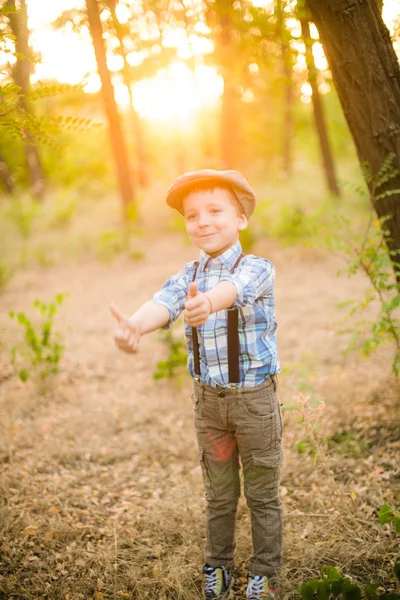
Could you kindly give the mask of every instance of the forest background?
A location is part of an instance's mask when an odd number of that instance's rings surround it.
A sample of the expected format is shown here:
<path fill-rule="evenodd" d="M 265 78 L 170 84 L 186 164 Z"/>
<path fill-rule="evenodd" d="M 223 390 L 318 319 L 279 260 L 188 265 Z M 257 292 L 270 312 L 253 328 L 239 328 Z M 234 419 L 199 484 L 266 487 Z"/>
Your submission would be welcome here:
<path fill-rule="evenodd" d="M 34 0 L 6 0 L 0 10 L 1 87 L 0 92 L 0 299 L 1 303 L 0 376 L 0 598 L 164 598 L 188 600 L 201 597 L 201 553 L 204 542 L 202 483 L 196 454 L 181 320 L 172 332 L 144 340 L 138 358 L 120 357 L 113 347 L 109 301 L 115 301 L 129 314 L 195 254 L 187 241 L 182 220 L 165 206 L 165 191 L 179 173 L 200 168 L 234 168 L 243 172 L 256 190 L 258 203 L 251 225 L 241 238 L 244 250 L 271 258 L 277 269 L 276 295 L 281 364 L 280 391 L 285 421 L 285 454 L 281 485 L 285 514 L 285 565 L 280 578 L 282 598 L 399 598 L 399 466 L 399 276 L 400 222 L 399 193 L 400 80 L 398 56 L 400 9 L 396 1 L 361 3 L 276 0 L 272 2 L 173 0 L 53 2 L 51 9 Z M 245 563 L 250 549 L 249 520 L 243 500 L 238 513 L 238 549 L 235 592 L 244 597 Z"/>

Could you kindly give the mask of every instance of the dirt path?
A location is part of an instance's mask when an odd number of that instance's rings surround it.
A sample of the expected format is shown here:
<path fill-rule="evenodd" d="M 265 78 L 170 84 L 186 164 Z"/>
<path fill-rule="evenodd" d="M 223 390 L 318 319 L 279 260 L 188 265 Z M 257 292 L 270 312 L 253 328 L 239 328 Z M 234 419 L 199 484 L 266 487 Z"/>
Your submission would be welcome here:
<path fill-rule="evenodd" d="M 196 253 L 174 236 L 144 239 L 144 258 L 135 262 L 122 258 L 110 265 L 87 261 L 75 266 L 60 266 L 26 271 L 13 278 L 1 300 L 2 345 L 0 359 L 0 458 L 2 462 L 0 530 L 2 558 L 0 573 L 0 597 L 32 599 L 142 598 L 191 600 L 199 596 L 204 503 L 192 424 L 189 377 L 183 373 L 177 380 L 155 382 L 151 377 L 157 362 L 165 357 L 166 349 L 155 334 L 143 339 L 141 352 L 135 359 L 116 352 L 111 337 L 113 323 L 107 308 L 111 300 L 130 313 Z M 383 502 L 394 502 L 399 485 L 398 458 L 398 387 L 390 376 L 391 348 L 383 348 L 368 362 L 354 355 L 346 359 L 341 356 L 347 339 L 334 335 L 334 324 L 339 318 L 336 303 L 361 296 L 368 283 L 361 277 L 337 279 L 338 260 L 309 249 L 281 249 L 267 242 L 256 249 L 276 265 L 276 307 L 281 365 L 280 392 L 285 411 L 285 460 L 282 473 L 282 491 L 285 508 L 285 568 L 282 574 L 283 598 L 298 598 L 296 585 L 318 572 L 320 563 L 336 564 L 364 583 L 376 579 L 394 586 L 390 569 L 395 543 L 394 535 L 377 526 L 376 511 Z M 10 309 L 30 312 L 33 299 L 51 300 L 57 292 L 69 292 L 70 297 L 60 309 L 56 327 L 63 332 L 66 348 L 61 373 L 50 381 L 46 396 L 39 396 L 33 383 L 22 384 L 10 374 L 9 351 L 18 330 L 6 315 Z M 314 467 L 315 440 L 292 408 L 300 390 L 312 399 L 324 398 L 326 431 L 320 440 L 331 442 L 317 471 Z M 237 597 L 243 596 L 245 561 L 250 549 L 248 513 L 241 501 L 238 518 Z M 343 433 L 343 441 L 333 441 L 334 434 Z"/>

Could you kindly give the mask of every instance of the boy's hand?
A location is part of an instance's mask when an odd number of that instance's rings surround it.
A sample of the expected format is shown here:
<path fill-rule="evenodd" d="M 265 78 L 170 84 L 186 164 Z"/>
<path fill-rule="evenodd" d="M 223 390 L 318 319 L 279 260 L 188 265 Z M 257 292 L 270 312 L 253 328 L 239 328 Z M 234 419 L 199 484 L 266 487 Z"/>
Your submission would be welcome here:
<path fill-rule="evenodd" d="M 203 325 L 207 320 L 211 312 L 211 302 L 205 294 L 198 291 L 196 282 L 190 283 L 185 306 L 185 321 L 192 327 L 197 327 Z"/>
<path fill-rule="evenodd" d="M 139 324 L 133 320 L 126 317 L 115 304 L 110 304 L 110 310 L 117 322 L 117 325 L 113 333 L 115 343 L 119 349 L 127 353 L 137 353 L 139 349 L 140 333 Z"/>

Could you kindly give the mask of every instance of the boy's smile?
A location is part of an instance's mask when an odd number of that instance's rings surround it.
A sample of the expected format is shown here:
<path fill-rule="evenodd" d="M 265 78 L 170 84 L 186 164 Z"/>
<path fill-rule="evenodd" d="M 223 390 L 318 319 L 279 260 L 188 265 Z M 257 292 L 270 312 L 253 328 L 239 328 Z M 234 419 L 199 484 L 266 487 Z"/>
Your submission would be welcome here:
<path fill-rule="evenodd" d="M 216 188 L 209 190 L 199 190 L 191 192 L 183 201 L 183 209 L 187 232 L 193 244 L 211 256 L 216 257 L 222 254 L 238 240 L 239 232 L 247 227 L 247 220 L 231 192 L 222 188 Z"/>

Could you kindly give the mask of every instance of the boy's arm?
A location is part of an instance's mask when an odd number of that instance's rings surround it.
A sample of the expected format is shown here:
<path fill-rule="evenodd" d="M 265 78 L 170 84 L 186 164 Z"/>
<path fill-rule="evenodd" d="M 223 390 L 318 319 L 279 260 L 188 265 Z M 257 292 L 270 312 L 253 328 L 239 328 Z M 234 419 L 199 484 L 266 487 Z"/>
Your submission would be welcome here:
<path fill-rule="evenodd" d="M 169 322 L 170 316 L 168 309 L 162 305 L 152 301 L 147 301 L 130 317 L 126 317 L 115 304 L 110 304 L 110 311 L 118 323 L 114 332 L 114 340 L 118 348 L 127 353 L 138 353 L 140 337 L 145 334 L 152 332 L 164 326 Z"/>

